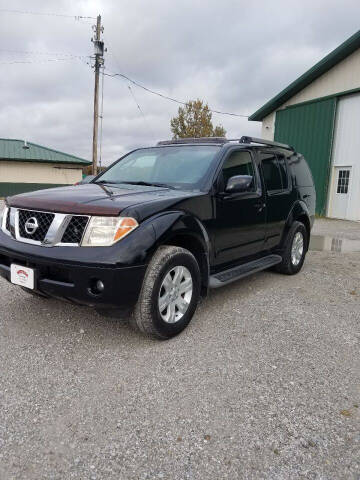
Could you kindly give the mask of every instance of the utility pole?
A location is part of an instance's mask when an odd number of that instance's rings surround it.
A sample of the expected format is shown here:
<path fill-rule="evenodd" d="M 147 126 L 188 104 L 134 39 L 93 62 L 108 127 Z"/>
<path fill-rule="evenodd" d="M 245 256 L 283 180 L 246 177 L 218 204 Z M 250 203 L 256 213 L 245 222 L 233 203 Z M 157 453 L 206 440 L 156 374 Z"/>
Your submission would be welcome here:
<path fill-rule="evenodd" d="M 104 52 L 104 43 L 101 39 L 101 33 L 103 32 L 103 28 L 101 25 L 101 16 L 98 14 L 96 26 L 93 27 L 95 31 L 95 38 L 91 39 L 94 44 L 95 64 L 94 68 L 95 70 L 94 102 L 94 109 L 93 132 L 93 141 L 92 164 L 92 174 L 97 175 L 98 168 L 97 167 L 98 139 L 98 117 L 99 119 L 98 110 L 99 82 L 99 78 L 100 68 L 104 62 L 103 56 Z"/>

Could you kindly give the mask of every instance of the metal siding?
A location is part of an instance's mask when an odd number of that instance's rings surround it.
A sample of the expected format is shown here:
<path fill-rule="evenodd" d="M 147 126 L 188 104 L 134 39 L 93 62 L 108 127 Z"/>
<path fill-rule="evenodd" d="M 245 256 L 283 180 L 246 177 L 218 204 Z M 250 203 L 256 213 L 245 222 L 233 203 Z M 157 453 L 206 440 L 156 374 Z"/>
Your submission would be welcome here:
<path fill-rule="evenodd" d="M 27 142 L 28 148 L 24 148 L 24 140 L 8 139 L 0 139 L 0 160 L 29 161 L 40 162 L 69 163 L 88 165 L 92 163 L 82 158 L 35 144 L 31 142 Z"/>
<path fill-rule="evenodd" d="M 316 211 L 320 216 L 325 214 L 329 179 L 335 112 L 336 108 L 336 98 L 332 98 L 325 100 L 321 100 L 310 104 L 300 105 L 277 111 L 276 115 L 275 130 L 275 140 L 292 145 L 296 150 L 304 155 L 310 166 L 314 179 L 317 195 L 317 202 Z"/>
<path fill-rule="evenodd" d="M 81 180 L 82 176 L 82 168 L 78 165 L 53 164 L 49 163 L 27 162 L 0 161 L 0 182 L 5 183 L 24 183 L 47 184 L 73 184 Z"/>
<path fill-rule="evenodd" d="M 360 150 L 360 94 L 356 94 L 345 97 L 338 100 L 332 158 L 333 171 L 332 172 L 332 191 L 330 197 L 328 208 L 328 214 L 330 217 L 335 216 L 333 211 L 336 194 L 336 182 L 335 167 L 351 167 L 349 190 L 349 203 L 345 218 L 349 220 L 360 220 L 360 157 L 358 153 Z"/>
<path fill-rule="evenodd" d="M 30 192 L 38 190 L 51 188 L 63 186 L 68 186 L 70 185 L 58 184 L 51 184 L 29 183 L 14 183 L 0 182 L 0 198 L 9 196 L 17 194 Z"/>

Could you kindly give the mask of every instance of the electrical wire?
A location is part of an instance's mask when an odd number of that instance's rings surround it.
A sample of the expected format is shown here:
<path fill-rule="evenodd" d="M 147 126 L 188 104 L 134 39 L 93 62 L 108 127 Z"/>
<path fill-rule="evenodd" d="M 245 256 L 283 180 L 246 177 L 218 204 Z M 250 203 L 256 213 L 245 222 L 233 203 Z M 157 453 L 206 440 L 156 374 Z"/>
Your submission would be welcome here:
<path fill-rule="evenodd" d="M 143 118 L 146 125 L 149 129 L 152 135 L 154 136 L 154 132 L 153 132 L 151 127 L 146 118 L 145 115 L 138 102 L 130 85 L 128 85 L 128 88 L 135 103 L 139 111 Z"/>
<path fill-rule="evenodd" d="M 6 53 L 26 55 L 33 55 L 54 56 L 60 56 L 81 57 L 86 57 L 86 55 L 82 56 L 76 55 L 70 53 L 52 52 L 37 51 L 19 50 L 12 50 L 0 49 L 0 52 Z"/>
<path fill-rule="evenodd" d="M 66 58 L 47 59 L 35 61 L 31 60 L 15 61 L 4 62 L 0 62 L 0 65 L 22 64 L 35 64 L 51 62 L 66 61 L 70 61 L 80 58 L 78 57 L 70 57 Z"/>
<path fill-rule="evenodd" d="M 126 80 L 132 84 L 152 94 L 160 97 L 167 100 L 183 105 L 187 105 L 188 102 L 181 101 L 150 89 L 127 76 L 127 75 L 120 73 L 105 73 L 104 75 L 111 77 L 118 77 L 122 78 Z M 248 118 L 249 115 L 240 114 L 209 109 L 210 112 L 222 115 L 225 115 L 237 117 Z"/>
<path fill-rule="evenodd" d="M 36 16 L 47 16 L 62 17 L 66 18 L 85 19 L 96 19 L 96 17 L 87 16 L 75 15 L 62 14 L 54 13 L 47 13 L 39 12 L 27 11 L 8 9 L 0 9 L 0 12 L 6 13 L 17 14 L 38 15 Z"/>

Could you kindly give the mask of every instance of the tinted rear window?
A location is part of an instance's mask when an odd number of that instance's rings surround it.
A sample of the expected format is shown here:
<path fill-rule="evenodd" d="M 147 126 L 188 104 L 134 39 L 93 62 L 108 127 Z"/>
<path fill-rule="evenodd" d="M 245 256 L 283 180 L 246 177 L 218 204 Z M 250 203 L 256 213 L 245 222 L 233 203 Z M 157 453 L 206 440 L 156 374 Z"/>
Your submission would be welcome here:
<path fill-rule="evenodd" d="M 293 156 L 288 159 L 288 163 L 290 167 L 291 173 L 297 186 L 313 186 L 313 178 L 309 167 L 304 157 L 299 155 L 300 156 Z"/>
<path fill-rule="evenodd" d="M 281 173 L 279 168 L 277 156 L 273 155 L 274 156 L 267 156 L 267 158 L 263 158 L 262 162 L 262 166 L 264 177 L 265 184 L 268 191 L 274 191 L 281 190 L 282 186 Z"/>
<path fill-rule="evenodd" d="M 278 165 L 280 170 L 282 185 L 283 190 L 288 188 L 288 174 L 287 170 L 285 157 L 281 155 L 277 155 L 278 159 Z"/>

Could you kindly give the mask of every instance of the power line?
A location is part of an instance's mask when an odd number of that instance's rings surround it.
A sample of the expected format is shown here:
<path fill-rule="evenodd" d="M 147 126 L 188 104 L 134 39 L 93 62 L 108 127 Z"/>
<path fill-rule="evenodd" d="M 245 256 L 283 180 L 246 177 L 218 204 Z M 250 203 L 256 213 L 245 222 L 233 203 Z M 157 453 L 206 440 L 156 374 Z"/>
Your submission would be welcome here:
<path fill-rule="evenodd" d="M 62 14 L 54 13 L 47 13 L 39 12 L 27 11 L 8 9 L 0 9 L 0 12 L 6 13 L 17 14 L 23 14 L 41 16 L 52 16 L 56 17 L 73 18 L 76 20 L 79 19 L 96 19 L 96 17 L 85 16 L 75 15 Z"/>
<path fill-rule="evenodd" d="M 7 53 L 11 53 L 29 55 L 34 55 L 55 56 L 63 56 L 80 57 L 82 56 L 80 56 L 69 53 L 57 52 L 34 51 L 24 50 L 12 50 L 0 49 L 0 53 L 2 52 Z M 85 57 L 87 55 L 85 55 L 81 57 Z"/>
<path fill-rule="evenodd" d="M 148 124 L 147 120 L 143 111 L 140 106 L 138 102 L 130 85 L 128 85 L 128 88 L 135 103 L 136 104 L 139 111 L 143 118 L 145 123 L 148 127 L 152 135 L 154 136 L 154 134 L 150 126 L 150 124 Z"/>
<path fill-rule="evenodd" d="M 147 120 L 143 111 L 138 102 L 132 89 L 130 85 L 128 85 L 129 92 L 130 92 L 133 99 L 138 109 L 150 131 L 153 136 L 154 136 L 154 133 L 150 125 Z M 118 65 L 119 64 L 120 64 L 116 56 L 112 51 L 111 54 L 115 59 Z"/>
<path fill-rule="evenodd" d="M 0 62 L 0 65 L 21 64 L 35 64 L 51 62 L 66 61 L 73 60 L 81 58 L 82 57 L 77 57 L 73 56 L 75 57 L 62 58 L 48 59 L 34 61 L 34 60 L 13 61 L 5 62 Z"/>
<path fill-rule="evenodd" d="M 163 94 L 150 89 L 132 79 L 126 75 L 121 73 L 117 73 L 107 74 L 105 73 L 104 75 L 112 77 L 120 77 L 126 80 L 136 86 L 143 89 L 149 93 L 153 94 L 167 100 L 183 105 L 187 105 L 188 102 L 181 101 Z M 247 118 L 250 116 L 236 113 L 226 112 L 210 109 L 209 110 L 210 112 L 219 114 L 224 115 L 239 117 Z"/>

